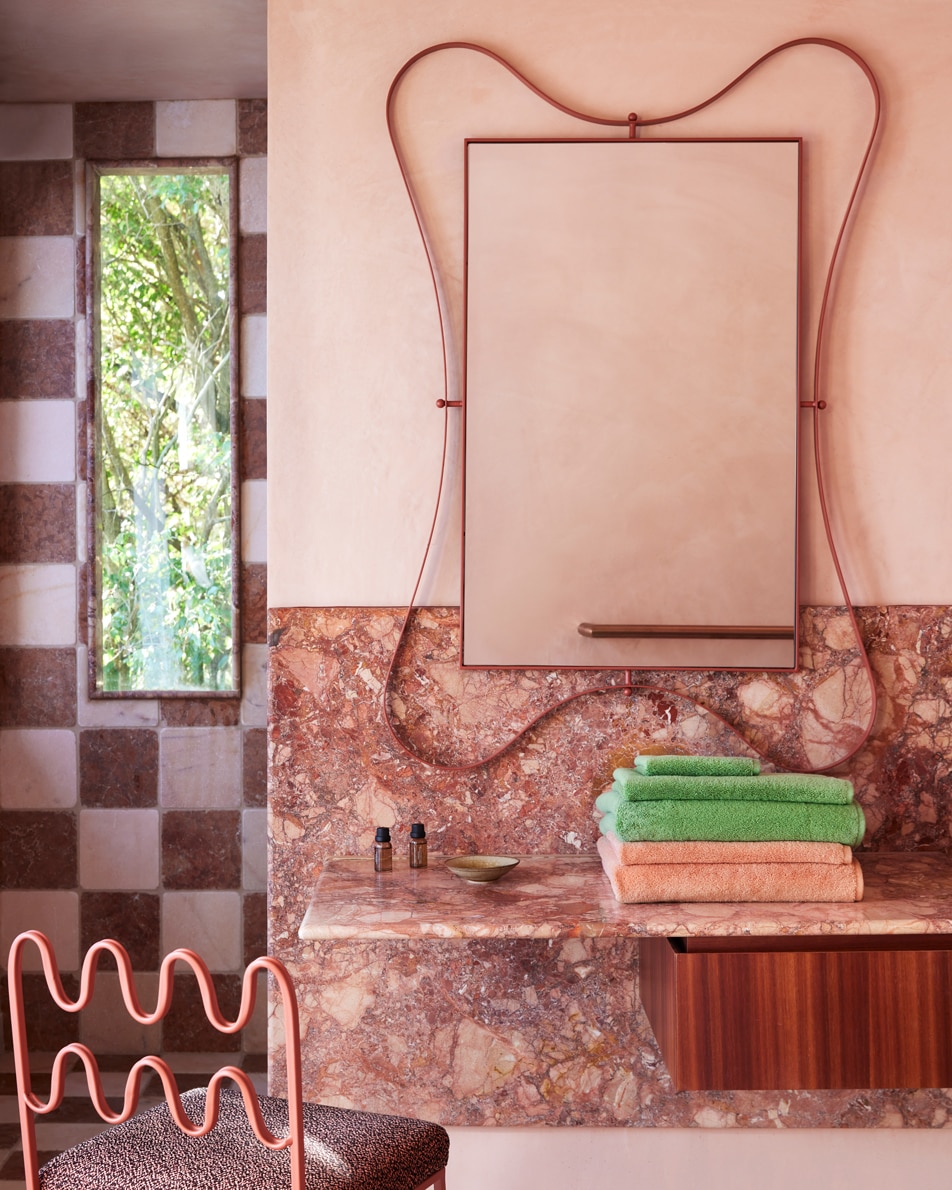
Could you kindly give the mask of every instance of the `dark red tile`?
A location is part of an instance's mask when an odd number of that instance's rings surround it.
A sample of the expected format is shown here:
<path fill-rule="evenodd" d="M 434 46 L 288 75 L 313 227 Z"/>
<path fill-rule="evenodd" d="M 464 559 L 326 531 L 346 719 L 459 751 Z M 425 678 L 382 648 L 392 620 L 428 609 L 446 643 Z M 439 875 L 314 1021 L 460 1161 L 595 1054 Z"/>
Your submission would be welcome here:
<path fill-rule="evenodd" d="M 84 562 L 78 567 L 77 586 L 77 640 L 80 645 L 88 645 L 91 638 L 90 625 L 90 567 L 88 562 Z"/>
<path fill-rule="evenodd" d="M 75 230 L 73 165 L 71 160 L 33 161 L 0 162 L 0 236 L 28 236 L 32 235 L 61 236 L 72 235 Z"/>
<path fill-rule="evenodd" d="M 262 563 L 246 563 L 241 566 L 241 635 L 243 643 L 266 643 L 267 604 L 267 565 Z"/>
<path fill-rule="evenodd" d="M 205 698 L 160 698 L 160 721 L 163 726 L 176 727 L 210 727 L 219 726 L 226 727 L 237 726 L 240 722 L 240 698 L 236 697 L 215 699 Z"/>
<path fill-rule="evenodd" d="M 155 155 L 155 103 L 147 102 L 97 102 L 77 103 L 74 108 L 74 152 L 77 157 L 91 159 L 110 160 L 151 158 Z"/>
<path fill-rule="evenodd" d="M 77 685 L 76 650 L 71 648 L 49 648 L 2 647 L 0 651 L 0 726 L 37 727 L 73 727 L 77 720 Z"/>
<path fill-rule="evenodd" d="M 75 309 L 82 315 L 86 312 L 87 287 L 86 236 L 77 236 L 75 244 Z"/>
<path fill-rule="evenodd" d="M 94 943 L 104 938 L 114 938 L 128 951 L 134 971 L 156 971 L 160 964 L 160 899 L 158 895 L 144 892 L 113 892 L 83 891 L 80 895 L 81 950 L 84 954 Z"/>
<path fill-rule="evenodd" d="M 265 313 L 267 308 L 266 262 L 267 256 L 267 236 L 263 234 L 239 237 L 239 306 L 241 314 Z"/>
<path fill-rule="evenodd" d="M 76 493 L 74 484 L 0 484 L 0 563 L 68 563 L 76 560 Z"/>
<path fill-rule="evenodd" d="M 240 476 L 242 480 L 261 479 L 267 478 L 267 403 L 266 399 L 250 398 L 242 398 L 240 405 Z"/>
<path fill-rule="evenodd" d="M 0 1150 L 5 1151 L 10 1150 L 20 1137 L 20 1129 L 18 1124 L 14 1123 L 0 1124 Z M 3 1165 L 0 1165 L 0 1182 L 2 1178 Z"/>
<path fill-rule="evenodd" d="M 27 319 L 23 320 L 0 320 L 0 399 L 37 398 L 73 399 L 75 392 L 75 327 L 72 321 L 54 319 L 48 320 Z"/>
<path fill-rule="evenodd" d="M 69 1014 L 59 1009 L 51 999 L 44 975 L 40 973 L 24 973 L 23 978 L 23 997 L 26 1011 L 28 1046 L 31 1051 L 53 1052 L 78 1039 L 79 1019 L 78 1014 Z M 8 989 L 5 978 L 2 985 L 2 1014 L 4 1043 L 7 1050 L 11 1045 Z M 60 972 L 64 991 L 72 999 L 76 999 L 80 990 L 76 975 Z M 31 1080 L 34 1090 L 43 1095 L 49 1095 L 49 1075 L 37 1074 Z M 14 1090 L 1 1086 L 2 1094 L 13 1094 Z M 13 1078 L 12 1074 L 3 1078 Z"/>
<path fill-rule="evenodd" d="M 238 153 L 242 156 L 259 156 L 267 154 L 267 99 L 253 99 L 251 100 L 239 100 L 237 105 L 238 119 Z"/>
<path fill-rule="evenodd" d="M 243 897 L 244 919 L 243 923 L 244 965 L 247 966 L 255 959 L 268 953 L 267 946 L 267 896 L 262 893 L 248 893 Z"/>
<path fill-rule="evenodd" d="M 162 1049 L 171 1052 L 234 1052 L 238 1047 L 235 1037 L 218 1032 L 207 1020 L 196 980 L 190 974 L 175 974 L 174 979 L 174 990 L 171 1008 L 163 1023 Z M 226 1018 L 235 1019 L 240 1008 L 241 992 L 241 977 L 237 975 L 215 974 L 213 980 L 220 1010 Z"/>
<path fill-rule="evenodd" d="M 261 807 L 267 804 L 267 733 L 265 728 L 253 728 L 243 731 L 242 781 L 244 806 Z"/>
<path fill-rule="evenodd" d="M 158 733 L 151 729 L 104 728 L 82 730 L 80 735 L 79 774 L 80 800 L 84 808 L 139 808 L 157 805 L 159 752 Z"/>
<path fill-rule="evenodd" d="M 9 1154 L 0 1171 L 0 1186 L 10 1182 L 23 1182 L 25 1174 L 22 1149 Z M 40 1167 L 53 1158 L 59 1155 L 59 1151 L 49 1150 L 38 1150 L 37 1154 Z M 60 1122 L 58 1114 L 56 1112 L 56 1122 Z M 45 1118 L 44 1123 L 49 1122 Z M 48 1118 L 52 1120 L 53 1116 Z"/>
<path fill-rule="evenodd" d="M 77 886 L 77 820 L 73 811 L 37 811 L 17 810 L 1 812 L 2 830 L 0 834 L 0 856 L 4 887 L 12 889 L 71 889 Z"/>
<path fill-rule="evenodd" d="M 186 810 L 164 812 L 162 824 L 162 878 L 165 889 L 237 889 L 241 887 L 240 811 Z"/>

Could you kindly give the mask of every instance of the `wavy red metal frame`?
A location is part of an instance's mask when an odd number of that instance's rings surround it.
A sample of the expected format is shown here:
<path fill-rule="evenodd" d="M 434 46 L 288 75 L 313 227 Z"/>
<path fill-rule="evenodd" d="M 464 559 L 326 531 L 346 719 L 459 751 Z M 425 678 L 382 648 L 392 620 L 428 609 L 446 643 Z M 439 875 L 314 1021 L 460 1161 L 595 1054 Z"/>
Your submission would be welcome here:
<path fill-rule="evenodd" d="M 206 1136 L 218 1121 L 221 1083 L 228 1079 L 238 1085 L 255 1136 L 266 1148 L 276 1151 L 290 1149 L 292 1190 L 305 1190 L 303 1100 L 297 1000 L 291 978 L 281 961 L 269 956 L 258 957 L 244 971 L 240 1008 L 234 1022 L 222 1016 L 209 969 L 199 955 L 189 949 L 177 949 L 164 957 L 160 968 L 156 1009 L 144 1012 L 137 993 L 130 958 L 121 944 L 109 938 L 93 945 L 84 957 L 77 1000 L 73 1000 L 65 993 L 50 942 L 41 932 L 33 930 L 20 934 L 11 945 L 8 967 L 11 1022 L 26 1183 L 29 1190 L 40 1188 L 34 1116 L 48 1114 L 60 1106 L 64 1095 L 67 1058 L 75 1054 L 83 1064 L 91 1100 L 101 1118 L 111 1124 L 120 1123 L 136 1114 L 143 1072 L 150 1068 L 160 1076 L 169 1110 L 179 1128 L 190 1137 Z M 116 960 L 124 1006 L 138 1024 L 151 1025 L 165 1017 L 172 1003 L 174 965 L 181 961 L 191 968 L 199 985 L 206 1017 L 218 1031 L 230 1036 L 246 1028 L 256 1005 L 256 975 L 264 970 L 276 980 L 283 1006 L 288 1086 L 289 1137 L 275 1137 L 264 1123 L 257 1094 L 246 1072 L 230 1064 L 221 1068 L 210 1078 L 203 1122 L 195 1125 L 184 1111 L 174 1074 L 164 1059 L 151 1054 L 134 1063 L 127 1076 L 122 1110 L 115 1112 L 107 1104 L 96 1058 L 87 1045 L 74 1042 L 62 1048 L 54 1058 L 49 1099 L 45 1102 L 32 1093 L 25 1017 L 22 994 L 23 948 L 32 942 L 39 950 L 49 993 L 60 1009 L 74 1014 L 87 1006 L 93 994 L 100 955 L 108 953 Z"/>
<path fill-rule="evenodd" d="M 530 720 L 501 747 L 472 762 L 449 764 L 424 757 L 399 736 L 392 721 L 389 693 L 396 664 L 408 629 L 433 542 L 445 483 L 449 409 L 462 403 L 450 400 L 446 328 L 434 257 L 395 127 L 393 105 L 401 83 L 412 67 L 429 55 L 456 48 L 482 54 L 498 64 L 546 103 L 569 116 L 592 124 L 627 129 L 631 139 L 640 128 L 670 123 L 688 117 L 715 103 L 770 59 L 783 52 L 801 46 L 821 46 L 845 55 L 860 68 L 870 85 L 874 106 L 870 133 L 834 243 L 826 275 L 815 337 L 812 400 L 800 404 L 813 412 L 814 465 L 821 515 L 834 567 L 857 643 L 870 691 L 870 710 L 866 727 L 854 748 L 834 761 L 806 771 L 823 772 L 843 764 L 857 754 L 869 738 L 876 720 L 878 699 L 874 675 L 836 549 L 823 476 L 819 413 L 828 406 L 821 396 L 821 367 L 827 314 L 840 251 L 874 149 L 880 125 L 882 105 L 879 83 L 867 62 L 849 46 L 827 38 L 808 37 L 791 40 L 769 50 L 709 98 L 677 113 L 644 119 L 632 113 L 622 118 L 602 117 L 580 112 L 557 101 L 528 79 L 500 54 L 473 42 L 446 42 L 429 46 L 411 57 L 394 77 L 387 95 L 386 117 L 389 136 L 425 252 L 436 303 L 442 348 L 443 398 L 437 402 L 444 415 L 441 463 L 434 510 L 422 560 L 386 675 L 381 698 L 385 724 L 396 746 L 409 758 L 446 772 L 466 772 L 494 761 L 546 717 L 571 702 L 590 695 L 640 691 L 689 702 L 732 731 L 762 759 L 771 760 L 769 752 L 750 742 L 738 728 L 693 696 L 656 685 L 633 683 L 630 670 L 625 670 L 625 682 L 586 688 L 561 699 Z"/>

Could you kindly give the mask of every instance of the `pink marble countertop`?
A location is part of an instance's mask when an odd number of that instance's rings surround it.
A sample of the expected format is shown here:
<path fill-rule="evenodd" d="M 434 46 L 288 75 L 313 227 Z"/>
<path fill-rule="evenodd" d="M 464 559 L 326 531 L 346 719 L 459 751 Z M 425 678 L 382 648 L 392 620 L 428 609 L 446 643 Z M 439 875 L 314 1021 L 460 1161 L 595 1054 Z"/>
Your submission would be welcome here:
<path fill-rule="evenodd" d="M 859 854 L 866 883 L 862 903 L 678 903 L 624 904 L 616 902 L 596 854 L 523 856 L 518 867 L 495 883 L 476 884 L 458 880 L 445 866 L 445 857 L 431 856 L 428 868 L 410 870 L 405 860 L 395 860 L 392 873 L 374 873 L 371 858 L 341 857 L 326 861 L 298 935 L 305 941 L 352 939 L 356 940 L 486 938 L 505 939 L 599 937 L 952 933 L 952 860 L 940 853 L 878 853 Z"/>

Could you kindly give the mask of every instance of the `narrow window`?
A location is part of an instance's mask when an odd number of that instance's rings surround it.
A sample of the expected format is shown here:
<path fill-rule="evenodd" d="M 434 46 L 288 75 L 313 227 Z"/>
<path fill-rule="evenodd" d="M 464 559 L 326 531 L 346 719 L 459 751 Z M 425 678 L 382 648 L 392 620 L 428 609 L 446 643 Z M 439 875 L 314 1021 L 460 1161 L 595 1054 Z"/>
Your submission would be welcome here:
<path fill-rule="evenodd" d="M 90 663 L 93 694 L 237 692 L 237 567 L 234 386 L 233 175 L 228 165 L 198 168 L 90 168 L 91 355 L 94 384 L 91 417 L 92 646 Z"/>

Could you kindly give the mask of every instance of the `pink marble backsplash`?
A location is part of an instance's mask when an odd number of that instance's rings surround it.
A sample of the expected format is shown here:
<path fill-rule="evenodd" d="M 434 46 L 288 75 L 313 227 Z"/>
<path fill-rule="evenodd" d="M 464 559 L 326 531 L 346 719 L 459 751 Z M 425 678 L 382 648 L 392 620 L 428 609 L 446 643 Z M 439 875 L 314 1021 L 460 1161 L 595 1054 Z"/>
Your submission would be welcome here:
<path fill-rule="evenodd" d="M 807 607 L 802 615 L 801 670 L 790 674 L 640 674 L 637 679 L 666 687 L 663 692 L 585 696 L 554 712 L 494 762 L 462 771 L 434 767 L 409 757 L 393 743 L 381 714 L 381 696 L 402 613 L 389 608 L 273 609 L 270 616 L 271 947 L 294 971 L 301 998 L 307 1090 L 314 1098 L 372 1109 L 412 1112 L 448 1123 L 708 1126 L 943 1126 L 952 1112 L 952 1097 L 941 1091 L 883 1091 L 674 1093 L 637 997 L 637 943 L 626 940 L 302 943 L 297 938 L 318 867 L 330 855 L 369 854 L 376 824 L 395 824 L 394 851 L 404 854 L 411 822 L 424 820 L 433 852 L 590 852 L 597 836 L 594 797 L 637 749 L 660 744 L 701 752 L 745 752 L 743 739 L 678 693 L 687 692 L 729 722 L 742 724 L 749 740 L 784 768 L 808 768 L 830 763 L 856 746 L 869 715 L 869 687 L 844 609 Z M 845 767 L 868 818 L 866 849 L 948 849 L 951 825 L 949 759 L 952 750 L 952 611 L 946 607 L 863 608 L 860 618 L 877 682 L 879 705 L 872 737 Z M 418 609 L 390 693 L 397 730 L 413 750 L 445 764 L 462 765 L 494 752 L 525 723 L 576 689 L 621 681 L 619 673 L 459 671 L 457 609 Z"/>

